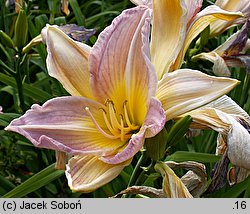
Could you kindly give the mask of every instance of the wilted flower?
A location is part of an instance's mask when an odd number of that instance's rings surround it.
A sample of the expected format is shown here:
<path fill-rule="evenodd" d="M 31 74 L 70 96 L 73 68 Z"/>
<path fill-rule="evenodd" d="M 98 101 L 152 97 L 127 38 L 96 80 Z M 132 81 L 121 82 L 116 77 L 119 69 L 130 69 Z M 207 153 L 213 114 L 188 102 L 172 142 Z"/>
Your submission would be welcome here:
<path fill-rule="evenodd" d="M 250 136 L 249 132 L 250 122 L 250 116 L 241 108 L 230 98 L 226 96 L 222 96 L 222 97 L 198 109 L 192 111 L 187 114 L 192 115 L 193 121 L 192 128 L 204 128 L 202 129 L 210 128 L 215 130 L 219 132 L 217 149 L 216 153 L 221 155 L 224 154 L 228 157 L 232 164 L 248 171 L 250 170 Z"/>
<path fill-rule="evenodd" d="M 216 75 L 221 76 L 230 76 L 230 71 L 228 67 L 246 67 L 246 68 L 249 74 L 250 72 L 250 56 L 244 53 L 250 48 L 250 41 L 248 38 L 248 32 L 250 28 L 250 20 L 244 24 L 244 25 L 241 30 L 240 30 L 227 39 L 226 41 L 214 50 L 210 52 L 206 53 L 201 53 L 193 57 L 193 60 L 201 59 L 206 60 L 208 60 L 214 63 L 213 70 Z"/>

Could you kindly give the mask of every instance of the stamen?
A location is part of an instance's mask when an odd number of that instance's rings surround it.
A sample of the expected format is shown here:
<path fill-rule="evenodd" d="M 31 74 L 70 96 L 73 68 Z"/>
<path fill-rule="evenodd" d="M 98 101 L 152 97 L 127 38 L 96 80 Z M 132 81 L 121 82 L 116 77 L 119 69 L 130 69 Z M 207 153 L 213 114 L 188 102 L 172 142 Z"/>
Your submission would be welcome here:
<path fill-rule="evenodd" d="M 105 110 L 101 108 L 100 111 L 101 109 L 103 113 L 103 117 L 107 126 L 107 127 L 112 134 L 114 135 L 118 135 L 119 133 L 114 130 L 109 121 L 107 117 L 106 112 Z"/>
<path fill-rule="evenodd" d="M 95 119 L 91 112 L 89 108 L 87 106 L 85 109 L 87 113 L 90 117 L 95 126 L 100 133 L 104 136 L 110 139 L 119 139 L 119 138 L 124 142 L 130 139 L 132 134 L 134 130 L 138 130 L 140 127 L 132 123 L 131 123 L 128 112 L 127 107 L 127 101 L 124 102 L 123 106 L 123 110 L 124 112 L 118 116 L 115 110 L 114 104 L 112 100 L 108 100 L 104 103 L 107 107 L 107 112 L 105 109 L 101 108 L 100 109 L 102 112 L 104 120 L 106 125 L 106 129 L 104 130 L 103 130 Z"/>
<path fill-rule="evenodd" d="M 129 119 L 126 105 L 127 103 L 127 101 L 125 101 L 123 105 L 124 112 L 125 116 L 125 120 L 128 126 L 131 127 L 132 125 Z"/>
<path fill-rule="evenodd" d="M 107 103 L 108 105 L 108 109 L 109 111 L 111 124 L 114 129 L 117 130 L 121 129 L 122 127 L 117 120 L 117 118 L 115 112 L 114 105 L 112 101 L 108 101 Z"/>
<path fill-rule="evenodd" d="M 120 115 L 121 123 L 122 128 L 121 129 L 121 140 L 124 141 L 124 124 L 122 115 Z"/>
<path fill-rule="evenodd" d="M 112 139 L 117 139 L 121 137 L 119 136 L 117 136 L 111 135 L 107 133 L 102 129 L 94 118 L 88 107 L 85 107 L 85 109 L 88 114 L 91 118 L 96 127 L 98 131 L 106 137 Z"/>
<path fill-rule="evenodd" d="M 127 105 L 127 101 L 125 101 L 123 105 L 125 120 L 126 122 L 128 127 L 133 130 L 136 130 L 140 127 L 138 126 L 137 126 L 131 123 L 128 115 L 127 108 L 126 103 Z"/>

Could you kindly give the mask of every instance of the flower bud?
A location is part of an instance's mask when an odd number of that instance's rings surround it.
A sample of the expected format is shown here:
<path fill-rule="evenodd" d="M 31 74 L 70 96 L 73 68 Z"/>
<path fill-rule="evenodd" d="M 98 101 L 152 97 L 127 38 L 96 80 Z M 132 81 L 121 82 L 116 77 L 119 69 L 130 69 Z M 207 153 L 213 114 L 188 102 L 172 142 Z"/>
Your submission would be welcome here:
<path fill-rule="evenodd" d="M 27 17 L 25 11 L 21 10 L 20 11 L 17 18 L 15 25 L 15 38 L 16 46 L 20 49 L 24 47 L 27 42 L 28 28 L 28 22 Z"/>

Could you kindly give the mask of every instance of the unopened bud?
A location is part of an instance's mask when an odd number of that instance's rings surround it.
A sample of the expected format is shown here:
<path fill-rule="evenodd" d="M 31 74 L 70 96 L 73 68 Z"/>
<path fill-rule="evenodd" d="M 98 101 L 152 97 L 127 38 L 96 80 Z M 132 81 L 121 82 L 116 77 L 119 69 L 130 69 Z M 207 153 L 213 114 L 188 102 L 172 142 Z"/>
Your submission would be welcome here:
<path fill-rule="evenodd" d="M 15 25 L 15 38 L 16 46 L 20 49 L 24 47 L 27 42 L 28 28 L 28 22 L 27 17 L 25 11 L 21 10 L 20 11 L 17 18 Z"/>

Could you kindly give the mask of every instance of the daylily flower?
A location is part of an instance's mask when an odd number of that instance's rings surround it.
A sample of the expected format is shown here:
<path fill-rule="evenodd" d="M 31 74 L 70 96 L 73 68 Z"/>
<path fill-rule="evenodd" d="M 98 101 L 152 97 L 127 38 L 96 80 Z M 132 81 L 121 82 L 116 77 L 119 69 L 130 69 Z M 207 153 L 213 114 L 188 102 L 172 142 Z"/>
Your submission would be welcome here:
<path fill-rule="evenodd" d="M 100 34 L 96 43 L 92 48 L 84 44 L 73 40 L 57 27 L 53 26 L 48 26 L 43 30 L 42 35 L 47 47 L 48 54 L 47 63 L 49 74 L 59 80 L 65 88 L 72 96 L 61 97 L 50 100 L 41 106 L 35 104 L 21 117 L 12 121 L 6 130 L 17 132 L 30 140 L 35 146 L 57 150 L 73 155 L 67 165 L 66 174 L 70 188 L 75 191 L 89 192 L 94 190 L 114 179 L 131 161 L 133 157 L 143 146 L 145 138 L 153 137 L 162 130 L 166 121 L 211 102 L 229 91 L 238 84 L 237 80 L 221 77 L 214 77 L 189 69 L 178 70 L 172 73 L 167 74 L 158 82 L 154 65 L 150 62 L 150 49 L 149 44 L 151 13 L 151 9 L 145 6 L 139 6 L 125 11 L 119 16 Z"/>
<path fill-rule="evenodd" d="M 246 22 L 250 17 L 250 1 L 248 0 L 217 0 L 215 3 L 217 6 L 227 11 L 236 12 L 236 11 L 240 11 L 242 12 L 244 16 L 234 20 L 228 22 L 221 20 L 214 20 L 210 25 L 210 36 L 212 37 L 222 33 L 229 28 Z"/>
<path fill-rule="evenodd" d="M 249 67 L 250 56 L 245 54 L 245 53 L 250 47 L 250 41 L 248 38 L 248 32 L 250 28 L 250 20 L 245 23 L 245 24 L 240 31 L 237 32 L 230 37 L 221 45 L 214 50 L 210 52 L 206 53 L 201 53 L 193 57 L 192 59 L 195 60 L 199 59 L 208 60 L 214 63 L 213 70 L 216 75 L 221 76 L 230 76 L 231 73 L 228 67 L 228 66 L 233 67 L 246 67 L 249 72 L 250 72 L 250 65 Z"/>
<path fill-rule="evenodd" d="M 153 8 L 153 23 L 151 47 L 152 64 L 154 64 L 159 81 L 166 72 L 174 71 L 180 68 L 183 62 L 184 57 L 187 50 L 192 41 L 209 25 L 216 20 L 232 21 L 242 16 L 242 13 L 238 12 L 229 12 L 222 9 L 215 5 L 209 6 L 200 11 L 202 4 L 202 0 L 188 1 L 190 0 L 176 0 L 154 1 L 150 0 L 146 1 L 134 0 L 133 2 L 137 4 L 144 4 Z"/>

